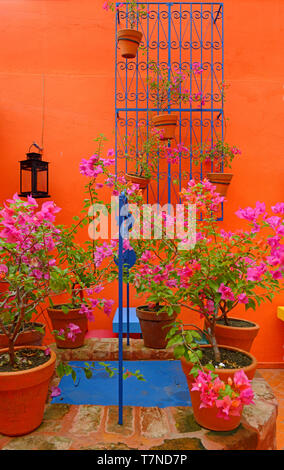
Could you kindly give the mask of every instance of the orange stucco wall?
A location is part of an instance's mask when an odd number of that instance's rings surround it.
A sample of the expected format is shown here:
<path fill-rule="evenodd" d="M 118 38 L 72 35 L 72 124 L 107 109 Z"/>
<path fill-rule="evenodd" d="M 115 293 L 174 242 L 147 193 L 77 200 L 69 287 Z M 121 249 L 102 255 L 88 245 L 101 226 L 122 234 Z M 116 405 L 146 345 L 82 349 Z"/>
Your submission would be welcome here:
<path fill-rule="evenodd" d="M 112 14 L 106 14 L 101 8 L 102 0 L 0 0 L 1 27 L 0 32 L 0 146 L 1 150 L 0 167 L 0 201 L 19 190 L 19 160 L 23 158 L 29 146 L 34 140 L 41 144 L 42 130 L 43 88 L 45 97 L 44 130 L 43 141 L 46 160 L 50 161 L 50 195 L 62 209 L 58 219 L 59 223 L 71 223 L 73 216 L 80 210 L 83 193 L 84 178 L 77 172 L 81 158 L 90 156 L 94 148 L 93 140 L 99 132 L 107 135 L 112 146 L 114 138 L 114 19 Z M 225 80 L 230 85 L 227 95 L 225 111 L 229 121 L 226 140 L 242 148 L 242 157 L 233 163 L 234 178 L 229 190 L 223 225 L 228 229 L 237 228 L 240 222 L 233 214 L 238 208 L 253 204 L 258 200 L 271 204 L 284 199 L 283 180 L 284 169 L 283 148 L 283 107 L 284 103 L 283 46 L 284 0 L 224 0 L 225 16 Z M 276 305 L 284 305 L 284 296 L 278 296 L 272 304 L 267 304 L 252 313 L 235 312 L 260 323 L 261 329 L 252 351 L 261 362 L 284 362 L 284 323 L 276 318 Z M 96 312 L 95 328 L 111 328 L 111 319 L 106 318 L 103 313 Z M 117 300 L 116 290 L 113 286 L 113 292 L 108 292 Z M 139 300 L 133 299 L 132 305 L 137 305 Z"/>

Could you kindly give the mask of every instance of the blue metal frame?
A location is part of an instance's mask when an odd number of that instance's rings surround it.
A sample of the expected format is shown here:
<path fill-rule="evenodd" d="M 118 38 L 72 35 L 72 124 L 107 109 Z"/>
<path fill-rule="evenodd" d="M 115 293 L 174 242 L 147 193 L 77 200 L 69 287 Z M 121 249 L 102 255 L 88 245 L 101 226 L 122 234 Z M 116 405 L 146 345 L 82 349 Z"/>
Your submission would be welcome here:
<path fill-rule="evenodd" d="M 191 177 L 203 178 L 206 174 L 204 165 L 194 166 L 192 157 L 195 145 L 213 144 L 218 138 L 224 140 L 224 119 L 222 85 L 224 81 L 224 40 L 223 36 L 224 26 L 223 3 L 217 2 L 208 3 L 194 2 L 136 2 L 147 6 L 147 17 L 137 19 L 137 27 L 143 34 L 142 45 L 145 51 L 139 50 L 136 58 L 125 60 L 119 55 L 119 45 L 116 46 L 115 85 L 115 116 L 116 174 L 125 174 L 130 167 L 125 156 L 131 143 L 137 149 L 143 140 L 140 124 L 145 124 L 148 133 L 152 114 L 160 111 L 153 107 L 147 80 L 149 73 L 149 62 L 152 58 L 161 66 L 177 67 L 181 70 L 192 70 L 193 62 L 200 62 L 205 71 L 199 76 L 191 75 L 187 84 L 191 94 L 201 91 L 205 99 L 205 104 L 195 103 L 168 108 L 169 112 L 177 113 L 179 117 L 178 128 L 176 132 L 176 142 L 181 142 L 190 149 L 190 158 L 180 156 L 179 163 L 167 166 L 161 157 L 157 170 L 156 181 L 152 182 L 147 190 L 147 202 L 164 204 L 168 202 L 174 204 L 179 202 L 179 192 Z M 123 5 L 117 14 L 116 29 L 128 27 L 128 6 L 126 2 L 117 2 L 117 6 Z M 213 163 L 209 171 L 223 171 L 223 168 L 213 168 Z M 223 207 L 218 216 L 219 221 L 223 219 Z"/>
<path fill-rule="evenodd" d="M 183 105 L 176 107 L 168 107 L 168 112 L 178 112 L 179 120 L 176 141 L 185 144 L 190 150 L 190 159 L 181 156 L 177 165 L 168 165 L 159 158 L 155 184 L 151 183 L 147 190 L 147 202 L 162 204 L 180 202 L 179 193 L 183 186 L 194 176 L 202 180 L 206 173 L 202 163 L 196 168 L 193 163 L 193 153 L 195 145 L 213 144 L 217 138 L 224 139 L 224 102 L 222 90 L 224 79 L 224 17 L 223 2 L 136 2 L 147 6 L 147 17 L 137 19 L 137 27 L 143 34 L 142 45 L 146 50 L 145 54 L 139 50 L 135 60 L 126 60 L 120 57 L 117 43 L 115 54 L 115 143 L 116 153 L 115 170 L 117 175 L 127 173 L 128 163 L 125 156 L 132 143 L 137 149 L 143 139 L 140 130 L 140 122 L 146 126 L 146 136 L 149 132 L 151 113 L 161 111 L 151 106 L 152 102 L 147 81 L 149 74 L 149 60 L 155 59 L 159 66 L 168 66 L 170 75 L 172 66 L 176 66 L 181 70 L 192 70 L 194 62 L 200 62 L 204 71 L 199 79 L 191 73 L 188 84 L 190 94 L 201 92 L 205 99 L 205 105 L 192 103 L 187 107 Z M 125 217 L 121 213 L 122 206 L 128 202 L 123 193 L 119 198 L 119 252 L 117 261 L 119 272 L 119 424 L 123 424 L 123 275 L 126 257 L 123 251 L 123 238 L 127 238 L 120 229 Z M 116 16 L 115 34 L 119 27 L 128 28 L 128 2 L 117 2 L 118 12 Z M 129 344 L 129 286 L 127 282 L 127 344 Z M 223 171 L 223 167 L 215 169 L 212 163 L 210 171 Z M 223 205 L 218 218 L 223 221 Z"/>

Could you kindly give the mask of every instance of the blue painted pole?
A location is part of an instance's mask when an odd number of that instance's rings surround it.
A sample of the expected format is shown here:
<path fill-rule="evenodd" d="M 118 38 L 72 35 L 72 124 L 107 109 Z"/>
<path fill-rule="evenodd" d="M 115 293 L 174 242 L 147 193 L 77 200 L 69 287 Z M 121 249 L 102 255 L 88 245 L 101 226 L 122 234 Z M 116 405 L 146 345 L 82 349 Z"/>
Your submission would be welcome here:
<path fill-rule="evenodd" d="M 129 296 L 130 292 L 129 283 L 129 272 L 128 270 L 127 277 L 127 346 L 129 346 L 130 342 L 130 312 L 129 308 L 130 304 Z"/>
<path fill-rule="evenodd" d="M 118 257 L 119 279 L 119 397 L 119 417 L 118 424 L 121 425 L 123 424 L 123 241 L 122 230 L 123 218 L 121 212 L 124 202 L 124 194 L 122 193 L 119 197 L 119 248 Z"/>

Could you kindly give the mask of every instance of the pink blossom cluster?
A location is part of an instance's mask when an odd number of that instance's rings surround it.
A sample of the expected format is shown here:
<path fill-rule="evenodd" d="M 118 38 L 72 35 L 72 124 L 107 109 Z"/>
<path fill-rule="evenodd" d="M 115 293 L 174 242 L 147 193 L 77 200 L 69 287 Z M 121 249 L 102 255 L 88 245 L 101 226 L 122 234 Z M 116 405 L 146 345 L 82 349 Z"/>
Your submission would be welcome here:
<path fill-rule="evenodd" d="M 244 405 L 254 404 L 253 403 L 254 394 L 251 387 L 251 382 L 247 377 L 243 370 L 235 372 L 233 379 L 229 378 L 227 384 L 210 371 L 208 373 L 200 370 L 192 386 L 191 391 L 195 391 L 200 393 L 200 408 L 213 408 L 215 405 L 218 410 L 217 417 L 227 420 L 232 416 L 240 416 Z"/>
<path fill-rule="evenodd" d="M 38 205 L 35 199 L 30 196 L 27 197 L 27 201 L 22 201 L 16 193 L 12 199 L 8 199 L 4 204 L 4 208 L 0 211 L 0 224 L 1 230 L 0 234 L 2 249 L 2 254 L 6 253 L 8 255 L 7 262 L 21 266 L 25 265 L 29 269 L 29 274 L 37 280 L 49 280 L 49 270 L 57 263 L 51 254 L 59 240 L 60 230 L 53 225 L 56 214 L 61 210 L 53 201 L 43 202 L 41 209 L 37 210 Z M 9 269 L 6 264 L 2 262 L 0 272 L 7 274 Z M 7 252 L 6 250 L 7 244 L 13 244 Z"/>
<path fill-rule="evenodd" d="M 101 157 L 97 154 L 92 155 L 88 160 L 84 158 L 81 160 L 80 167 L 80 172 L 82 175 L 96 179 L 100 174 L 104 173 L 104 169 L 109 166 L 113 165 L 115 160 L 113 158 L 109 158 L 114 156 L 114 151 L 115 150 L 111 149 L 107 151 L 107 158 L 103 158 Z"/>
<path fill-rule="evenodd" d="M 276 280 L 282 279 L 284 271 L 284 246 L 283 242 L 284 230 L 284 203 L 280 202 L 271 207 L 271 210 L 274 215 L 270 216 L 267 214 L 265 203 L 257 202 L 255 208 L 249 207 L 243 209 L 239 209 L 235 214 L 240 218 L 249 221 L 253 226 L 253 232 L 258 232 L 263 227 L 267 227 L 273 231 L 273 235 L 267 237 L 267 243 L 270 248 L 270 252 L 266 259 L 257 266 L 253 266 L 248 269 L 247 276 L 247 280 L 256 282 L 262 279 L 263 274 L 267 272 L 269 265 L 271 268 L 271 275 Z"/>
<path fill-rule="evenodd" d="M 215 186 L 206 179 L 200 182 L 197 182 L 193 179 L 188 182 L 188 187 L 183 189 L 181 192 L 181 196 L 187 201 L 191 204 L 195 204 L 197 210 L 204 210 L 208 213 L 215 212 L 220 208 L 220 204 L 226 199 L 218 193 Z"/>
<path fill-rule="evenodd" d="M 168 163 L 174 164 L 179 162 L 182 153 L 184 157 L 185 156 L 190 153 L 190 150 L 182 144 L 178 144 L 177 147 L 172 148 L 172 147 L 165 146 L 165 155 Z"/>

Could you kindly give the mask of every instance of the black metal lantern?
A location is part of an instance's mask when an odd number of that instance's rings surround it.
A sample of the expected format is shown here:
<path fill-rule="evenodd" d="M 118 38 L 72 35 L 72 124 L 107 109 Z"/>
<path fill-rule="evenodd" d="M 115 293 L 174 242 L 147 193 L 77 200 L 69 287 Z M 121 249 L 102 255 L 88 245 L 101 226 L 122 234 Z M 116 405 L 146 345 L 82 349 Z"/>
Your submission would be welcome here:
<path fill-rule="evenodd" d="M 42 149 L 34 142 L 30 147 L 28 153 L 26 154 L 27 158 L 26 160 L 20 161 L 20 197 L 26 197 L 30 195 L 35 198 L 45 198 L 50 197 L 48 193 L 48 168 L 49 162 L 42 161 Z M 39 152 L 32 152 L 30 151 L 33 146 L 36 147 Z"/>

